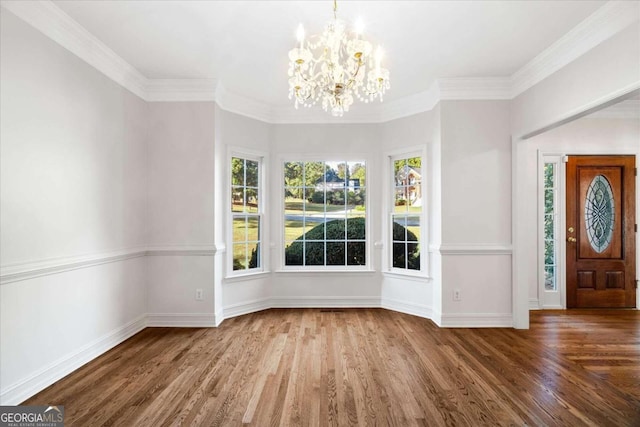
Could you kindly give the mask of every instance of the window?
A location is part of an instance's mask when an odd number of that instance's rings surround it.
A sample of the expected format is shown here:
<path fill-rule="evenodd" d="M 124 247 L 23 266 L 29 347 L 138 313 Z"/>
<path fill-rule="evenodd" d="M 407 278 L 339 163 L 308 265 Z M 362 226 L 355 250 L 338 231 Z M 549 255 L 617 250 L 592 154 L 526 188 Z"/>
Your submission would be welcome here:
<path fill-rule="evenodd" d="M 547 291 L 557 291 L 557 286 L 557 193 L 557 171 L 558 163 L 545 163 L 544 166 L 544 289 Z"/>
<path fill-rule="evenodd" d="M 257 158 L 232 157 L 230 166 L 231 174 L 231 197 L 232 261 L 232 271 L 239 273 L 262 268 L 262 214 L 263 208 L 261 202 L 261 160 Z"/>
<path fill-rule="evenodd" d="M 284 265 L 303 267 L 310 266 L 315 268 L 346 267 L 367 266 L 366 223 L 366 161 L 343 161 L 339 162 L 321 161 L 301 162 L 285 162 L 283 166 L 284 192 Z"/>
<path fill-rule="evenodd" d="M 391 157 L 391 169 L 393 177 L 392 196 L 392 211 L 390 216 L 391 236 L 390 266 L 392 270 L 397 270 L 406 272 L 413 271 L 422 271 L 421 249 L 423 221 L 423 209 L 426 199 L 423 190 L 423 179 L 422 158 L 419 154 Z"/>

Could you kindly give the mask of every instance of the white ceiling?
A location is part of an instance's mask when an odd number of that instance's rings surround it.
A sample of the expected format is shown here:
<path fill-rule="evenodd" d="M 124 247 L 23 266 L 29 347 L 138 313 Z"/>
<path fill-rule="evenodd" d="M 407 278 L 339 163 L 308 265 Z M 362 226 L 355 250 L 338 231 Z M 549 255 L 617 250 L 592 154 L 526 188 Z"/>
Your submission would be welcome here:
<path fill-rule="evenodd" d="M 54 1 L 55 4 L 149 79 L 219 79 L 227 90 L 272 106 L 289 106 L 287 79 L 287 52 L 295 45 L 295 31 L 299 23 L 304 24 L 308 34 L 317 34 L 332 16 L 332 1 L 143 1 Z M 436 78 L 510 76 L 604 4 L 604 1 L 343 1 L 338 3 L 338 16 L 351 23 L 359 16 L 365 23 L 365 35 L 373 42 L 382 44 L 385 51 L 384 65 L 390 69 L 392 87 L 385 99 L 391 101 L 428 89 Z"/>

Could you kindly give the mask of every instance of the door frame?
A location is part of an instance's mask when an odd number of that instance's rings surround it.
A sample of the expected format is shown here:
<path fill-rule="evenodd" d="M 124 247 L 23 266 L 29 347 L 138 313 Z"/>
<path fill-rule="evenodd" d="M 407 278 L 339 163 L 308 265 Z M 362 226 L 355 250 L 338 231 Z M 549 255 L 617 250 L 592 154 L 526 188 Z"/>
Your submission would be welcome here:
<path fill-rule="evenodd" d="M 536 273 L 538 288 L 538 309 L 566 309 L 566 160 L 567 156 L 596 155 L 600 156 L 631 155 L 635 156 L 637 169 L 640 156 L 640 152 L 628 149 L 624 150 L 605 150 L 596 149 L 592 150 L 572 150 L 568 153 L 562 152 L 538 150 L 537 175 L 537 195 L 538 199 L 537 220 L 537 264 Z M 558 213 L 558 251 L 557 255 L 558 259 L 558 296 L 549 298 L 549 303 L 545 303 L 544 296 L 546 292 L 544 288 L 544 167 L 545 159 L 553 159 L 559 161 L 558 176 L 558 199 L 557 203 Z M 640 266 L 640 232 L 636 232 L 636 266 Z M 639 182 L 640 176 L 636 176 L 636 199 L 640 191 Z M 636 294 L 636 309 L 640 311 L 640 292 Z M 640 209 L 636 208 L 636 223 L 640 223 Z M 556 301 L 559 296 L 559 303 Z"/>

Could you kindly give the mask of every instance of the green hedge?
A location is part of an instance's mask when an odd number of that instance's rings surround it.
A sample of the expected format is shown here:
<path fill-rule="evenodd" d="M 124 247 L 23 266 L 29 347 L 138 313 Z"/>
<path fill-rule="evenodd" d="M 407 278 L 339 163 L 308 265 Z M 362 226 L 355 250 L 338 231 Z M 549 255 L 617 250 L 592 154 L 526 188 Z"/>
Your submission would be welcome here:
<path fill-rule="evenodd" d="M 333 190 L 329 191 L 315 191 L 306 199 L 310 202 L 319 204 L 338 205 L 345 205 L 345 190 Z M 346 191 L 347 203 L 349 205 L 364 205 L 366 198 L 366 192 L 363 188 L 356 191 Z"/>
<path fill-rule="evenodd" d="M 303 240 L 306 240 L 306 265 L 325 265 L 324 258 L 325 254 L 324 245 L 326 226 L 326 240 L 337 240 L 344 239 L 346 227 L 347 242 L 346 246 L 347 254 L 347 265 L 364 265 L 366 258 L 366 245 L 364 241 L 366 237 L 364 218 L 352 218 L 347 220 L 341 219 L 333 220 L 319 224 L 300 237 L 285 249 L 285 265 L 304 265 L 303 247 Z M 338 242 L 327 242 L 326 265 L 345 265 L 345 244 Z M 408 241 L 417 241 L 415 234 L 398 224 L 394 223 L 393 230 L 393 240 L 404 240 L 406 230 Z M 410 245 L 408 265 L 410 269 L 420 269 L 420 256 L 417 245 Z M 404 264 L 404 252 L 393 260 L 393 265 Z M 309 242 L 317 239 L 322 242 Z M 351 240 L 362 240 L 362 242 L 350 241 Z"/>

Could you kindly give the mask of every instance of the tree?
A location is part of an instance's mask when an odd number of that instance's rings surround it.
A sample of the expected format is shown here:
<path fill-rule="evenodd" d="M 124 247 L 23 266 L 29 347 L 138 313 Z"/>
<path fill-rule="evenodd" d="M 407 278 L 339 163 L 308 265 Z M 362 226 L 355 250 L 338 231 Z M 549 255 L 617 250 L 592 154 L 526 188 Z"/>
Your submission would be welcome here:
<path fill-rule="evenodd" d="M 348 165 L 345 163 L 339 163 L 337 166 L 337 176 L 341 179 L 346 181 L 348 178 L 349 174 Z"/>
<path fill-rule="evenodd" d="M 244 186 L 244 159 L 233 157 L 231 161 L 231 165 L 232 185 L 237 186 Z"/>
<path fill-rule="evenodd" d="M 310 187 L 315 187 L 329 168 L 324 162 L 306 162 L 304 165 L 304 170 L 305 176 L 304 178 L 305 186 Z"/>
<path fill-rule="evenodd" d="M 396 173 L 402 169 L 406 166 L 408 166 L 415 169 L 417 168 L 421 168 L 421 161 L 422 161 L 421 157 L 411 157 L 413 158 L 409 158 L 397 161 L 394 162 L 394 172 Z"/>
<path fill-rule="evenodd" d="M 300 162 L 285 162 L 284 167 L 284 183 L 287 188 L 286 193 L 286 197 L 303 198 L 303 190 L 299 187 L 302 187 L 303 183 L 303 164 Z"/>
<path fill-rule="evenodd" d="M 366 185 L 365 180 L 366 182 L 366 169 L 364 165 L 360 163 L 357 163 L 352 166 L 351 174 L 350 175 L 351 179 L 358 179 L 361 186 L 365 186 Z"/>

